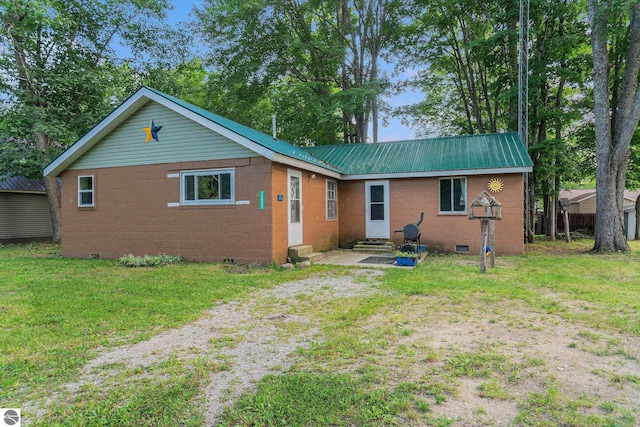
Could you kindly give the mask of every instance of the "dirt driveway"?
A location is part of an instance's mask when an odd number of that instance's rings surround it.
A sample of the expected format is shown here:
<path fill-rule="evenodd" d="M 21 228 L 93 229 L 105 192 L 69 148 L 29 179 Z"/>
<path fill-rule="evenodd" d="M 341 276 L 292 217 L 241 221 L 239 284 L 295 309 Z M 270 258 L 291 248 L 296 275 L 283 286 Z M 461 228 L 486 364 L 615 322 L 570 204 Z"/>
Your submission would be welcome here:
<path fill-rule="evenodd" d="M 607 336 L 601 332 L 572 324 L 553 314 L 535 312 L 511 300 L 492 306 L 490 311 L 479 303 L 470 310 L 466 304 L 463 309 L 452 300 L 414 295 L 400 306 L 391 306 L 374 314 L 363 323 L 359 332 L 365 334 L 371 329 L 401 331 L 376 355 L 390 385 L 409 382 L 425 384 L 437 381 L 445 386 L 443 393 L 425 393 L 424 398 L 430 405 L 430 417 L 449 417 L 455 426 L 510 425 L 532 405 L 532 392 L 548 399 L 551 390 L 568 398 L 560 403 L 573 402 L 582 413 L 601 413 L 613 405 L 640 418 L 640 385 L 629 380 L 640 376 L 640 339 L 623 335 Z M 122 368 L 145 367 L 171 356 L 185 359 L 205 356 L 226 363 L 226 369 L 212 373 L 203 394 L 207 426 L 215 425 L 225 407 L 231 405 L 240 394 L 251 390 L 264 375 L 284 372 L 295 364 L 306 365 L 296 350 L 325 340 L 322 317 L 309 307 L 320 307 L 332 301 L 380 295 L 379 279 L 384 272 L 380 268 L 352 269 L 346 274 L 335 275 L 328 274 L 283 284 L 271 289 L 257 291 L 244 301 L 217 305 L 195 322 L 179 329 L 171 330 L 138 344 L 106 350 L 85 367 L 79 382 L 66 385 L 71 395 L 87 384 L 99 384 Z M 355 373 L 359 367 L 357 363 L 340 365 L 343 370 Z M 492 373 L 488 376 L 473 373 L 488 368 Z M 506 382 L 493 378 L 497 372 L 507 378 Z M 418 418 L 409 422 L 413 425 L 427 424 Z"/>

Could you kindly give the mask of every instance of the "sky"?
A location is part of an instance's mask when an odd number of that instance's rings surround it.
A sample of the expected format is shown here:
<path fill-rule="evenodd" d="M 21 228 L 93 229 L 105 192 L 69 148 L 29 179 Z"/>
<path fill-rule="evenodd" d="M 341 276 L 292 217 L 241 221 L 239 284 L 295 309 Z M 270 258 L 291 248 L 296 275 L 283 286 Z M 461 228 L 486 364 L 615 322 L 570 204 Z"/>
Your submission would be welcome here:
<path fill-rule="evenodd" d="M 388 126 L 384 127 L 381 117 L 379 125 L 379 141 L 381 142 L 414 139 L 415 135 L 414 131 L 401 123 L 400 119 L 392 117 L 387 117 Z M 168 14 L 168 22 L 171 24 L 177 24 L 182 21 L 192 20 L 195 18 L 192 13 L 194 6 L 201 6 L 201 0 L 171 0 L 174 7 Z M 407 91 L 392 97 L 385 97 L 384 100 L 393 108 L 400 106 L 412 104 L 419 102 L 424 96 L 419 92 Z M 391 74 L 391 65 L 387 64 L 383 64 L 380 68 L 385 69 Z M 411 71 L 407 71 L 398 78 L 406 78 Z M 371 136 L 371 125 L 369 133 Z"/>

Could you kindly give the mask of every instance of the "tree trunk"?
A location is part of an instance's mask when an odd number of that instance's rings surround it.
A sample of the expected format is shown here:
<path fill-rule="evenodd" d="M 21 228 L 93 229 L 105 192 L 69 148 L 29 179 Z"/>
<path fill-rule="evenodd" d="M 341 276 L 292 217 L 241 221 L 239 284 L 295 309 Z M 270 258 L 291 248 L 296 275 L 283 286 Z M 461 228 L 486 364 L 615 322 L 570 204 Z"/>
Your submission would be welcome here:
<path fill-rule="evenodd" d="M 46 193 L 51 219 L 53 235 L 51 240 L 55 243 L 60 242 L 62 237 L 61 232 L 61 193 L 56 177 L 44 177 L 44 181 Z M 54 145 L 54 141 L 49 136 L 39 132 L 33 132 L 37 138 L 37 148 L 45 154 L 45 158 L 47 161 L 51 161 L 49 154 L 50 147 Z"/>
<path fill-rule="evenodd" d="M 50 213 L 53 233 L 52 240 L 55 244 L 61 242 L 62 237 L 61 232 L 61 194 L 59 185 L 56 177 L 44 177 L 44 181 L 49 209 Z"/>
<path fill-rule="evenodd" d="M 640 67 L 640 6 L 635 2 L 631 9 L 629 28 L 630 32 L 629 48 L 625 61 L 625 69 L 619 99 L 610 99 L 608 35 L 609 15 L 608 5 L 594 0 L 588 0 L 588 12 L 591 28 L 592 51 L 594 67 L 594 114 L 596 149 L 596 220 L 594 252 L 630 251 L 624 231 L 623 218 L 624 212 L 623 199 L 626 177 L 626 171 L 629 160 L 631 138 L 636 129 L 640 116 L 640 94 L 637 90 Z M 615 134 L 612 136 L 612 103 L 616 109 L 616 119 Z"/>
<path fill-rule="evenodd" d="M 535 172 L 530 172 L 532 173 L 527 174 L 529 182 L 529 193 L 524 195 L 528 198 L 528 208 L 525 213 L 529 217 L 525 219 L 525 227 L 526 225 L 525 234 L 527 243 L 533 243 L 535 230 L 534 231 L 535 217 L 535 205 L 536 201 L 535 182 Z"/>
<path fill-rule="evenodd" d="M 640 196 L 639 196 L 636 201 L 635 206 L 636 224 L 635 231 L 635 239 L 640 239 Z"/>
<path fill-rule="evenodd" d="M 550 236 L 552 241 L 556 241 L 557 229 L 557 212 L 556 208 L 557 204 L 557 200 L 555 194 L 555 176 L 552 179 L 552 193 L 549 197 L 550 216 L 549 227 L 547 235 Z"/>

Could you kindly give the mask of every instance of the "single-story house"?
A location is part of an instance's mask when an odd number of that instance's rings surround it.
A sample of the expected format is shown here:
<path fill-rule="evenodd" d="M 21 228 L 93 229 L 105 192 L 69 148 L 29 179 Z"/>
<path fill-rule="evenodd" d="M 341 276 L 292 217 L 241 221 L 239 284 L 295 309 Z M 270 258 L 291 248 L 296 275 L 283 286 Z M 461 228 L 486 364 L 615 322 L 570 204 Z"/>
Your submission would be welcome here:
<path fill-rule="evenodd" d="M 219 116 L 151 88 L 142 87 L 45 169 L 45 175 L 62 177 L 62 252 L 63 256 L 116 258 L 126 254 L 172 254 L 199 261 L 234 260 L 241 263 L 285 262 L 289 247 L 306 244 L 318 252 L 348 246 L 361 239 L 381 239 L 401 243 L 404 235 L 393 231 L 418 220 L 421 211 L 425 216 L 420 228 L 423 242 L 433 250 L 477 253 L 480 249 L 480 224 L 467 218 L 468 203 L 491 182 L 495 196 L 502 204 L 502 220 L 496 224 L 496 253 L 501 254 L 523 254 L 523 175 L 532 170 L 532 162 L 516 133 L 465 136 L 385 143 L 298 147 Z"/>
<path fill-rule="evenodd" d="M 569 200 L 569 214 L 596 214 L 596 189 L 572 189 L 570 190 L 561 190 L 559 193 L 559 198 L 564 198 Z M 625 190 L 624 195 L 624 224 L 628 240 L 633 240 L 637 237 L 635 235 L 636 227 L 636 200 L 640 195 L 640 191 L 635 191 Z"/>
<path fill-rule="evenodd" d="M 44 183 L 40 180 L 29 179 L 23 176 L 16 176 L 12 177 L 0 176 L 0 243 L 18 243 L 36 241 L 50 241 L 53 236 L 51 218 Z"/>

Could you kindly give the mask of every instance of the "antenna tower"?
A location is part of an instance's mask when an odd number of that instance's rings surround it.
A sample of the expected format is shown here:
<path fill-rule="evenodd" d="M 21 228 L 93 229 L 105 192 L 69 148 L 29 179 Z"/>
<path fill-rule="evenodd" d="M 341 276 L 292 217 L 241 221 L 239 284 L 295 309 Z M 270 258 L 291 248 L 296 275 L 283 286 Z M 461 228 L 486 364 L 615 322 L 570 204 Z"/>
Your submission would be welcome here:
<path fill-rule="evenodd" d="M 520 0 L 519 23 L 519 49 L 518 72 L 518 133 L 527 150 L 529 149 L 528 132 L 528 115 L 529 97 L 528 93 L 529 79 L 529 66 L 528 62 L 529 54 L 529 22 L 530 0 Z M 525 242 L 531 242 L 533 238 L 532 227 L 529 173 L 525 173 L 525 193 L 524 197 L 525 201 Z"/>

